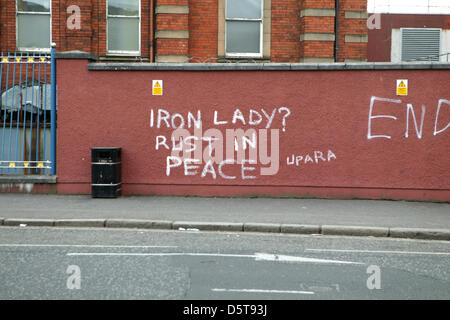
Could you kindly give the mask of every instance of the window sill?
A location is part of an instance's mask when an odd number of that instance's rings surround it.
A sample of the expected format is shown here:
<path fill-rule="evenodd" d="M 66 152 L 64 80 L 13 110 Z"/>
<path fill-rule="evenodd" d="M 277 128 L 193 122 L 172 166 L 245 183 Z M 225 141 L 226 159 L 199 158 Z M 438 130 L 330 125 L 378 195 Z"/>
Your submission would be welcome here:
<path fill-rule="evenodd" d="M 99 61 L 105 61 L 130 62 L 128 61 L 136 62 L 140 62 L 149 61 L 149 57 L 143 57 L 139 55 L 130 55 L 109 54 L 101 56 L 100 56 L 96 59 Z"/>
<path fill-rule="evenodd" d="M 245 63 L 266 63 L 270 62 L 270 57 L 253 57 L 243 56 L 239 57 L 235 56 L 220 56 L 217 58 L 217 62 L 222 63 L 230 62 L 233 63 L 240 63 L 238 62 Z"/>
<path fill-rule="evenodd" d="M 103 56 L 121 57 L 138 57 L 142 54 L 138 51 L 113 51 L 109 52 L 105 52 L 107 53 Z"/>
<path fill-rule="evenodd" d="M 56 184 L 57 180 L 57 176 L 55 175 L 41 175 L 37 174 L 39 175 L 0 175 L 0 184 L 21 184 L 25 183 L 44 184 Z"/>

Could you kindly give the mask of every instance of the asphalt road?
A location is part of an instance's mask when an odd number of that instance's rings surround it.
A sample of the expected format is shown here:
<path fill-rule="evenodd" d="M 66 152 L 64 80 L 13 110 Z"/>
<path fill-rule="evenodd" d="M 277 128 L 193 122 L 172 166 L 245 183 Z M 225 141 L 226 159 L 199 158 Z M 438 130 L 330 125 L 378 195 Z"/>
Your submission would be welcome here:
<path fill-rule="evenodd" d="M 210 299 L 412 299 L 450 299 L 450 242 L 406 240 L 379 238 L 362 238 L 317 236 L 271 235 L 266 234 L 183 231 L 115 230 L 63 228 L 1 227 L 0 232 L 0 299 Z"/>

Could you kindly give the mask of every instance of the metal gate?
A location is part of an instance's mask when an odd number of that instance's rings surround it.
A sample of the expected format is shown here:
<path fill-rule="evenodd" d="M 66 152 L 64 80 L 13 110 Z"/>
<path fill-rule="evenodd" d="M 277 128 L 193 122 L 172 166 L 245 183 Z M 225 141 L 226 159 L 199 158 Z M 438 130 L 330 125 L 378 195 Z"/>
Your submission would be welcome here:
<path fill-rule="evenodd" d="M 0 106 L 0 174 L 10 174 L 28 175 L 35 174 L 44 175 L 56 175 L 56 86 L 55 49 L 53 48 L 50 53 L 1 53 L 0 60 L 0 89 L 1 93 Z"/>

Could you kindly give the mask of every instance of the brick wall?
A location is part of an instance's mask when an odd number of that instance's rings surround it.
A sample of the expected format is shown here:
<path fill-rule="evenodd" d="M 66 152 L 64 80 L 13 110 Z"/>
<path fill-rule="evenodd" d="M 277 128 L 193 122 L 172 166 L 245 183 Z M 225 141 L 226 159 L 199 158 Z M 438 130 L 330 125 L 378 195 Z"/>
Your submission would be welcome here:
<path fill-rule="evenodd" d="M 201 1 L 195 0 L 189 0 L 189 57 L 191 58 L 190 62 L 217 62 L 218 46 L 218 0 L 205 0 Z"/>
<path fill-rule="evenodd" d="M 367 43 L 368 39 L 367 34 L 367 5 L 366 1 L 356 0 L 340 0 L 339 21 L 339 42 L 338 53 L 339 61 L 344 62 L 349 62 L 367 61 Z"/>
<path fill-rule="evenodd" d="M 450 14 L 444 15 L 432 14 L 434 15 L 418 14 L 381 14 L 379 18 L 379 28 L 372 28 L 372 30 L 368 30 L 368 39 L 369 37 L 367 52 L 368 61 L 373 62 L 391 62 L 391 53 L 392 31 L 394 29 L 399 29 L 403 27 L 414 28 L 422 28 L 425 26 L 428 28 L 440 28 L 444 30 L 450 30 Z M 444 52 L 448 51 L 444 47 Z"/>
<path fill-rule="evenodd" d="M 56 43 L 58 51 L 66 51 L 77 50 L 84 51 L 103 56 L 107 54 L 106 23 L 106 0 L 52 0 L 52 42 Z M 0 51 L 16 51 L 15 0 L 3 0 L 0 4 Z M 141 0 L 141 57 L 149 58 L 152 45 L 151 27 L 153 12 L 152 4 L 154 0 Z M 72 5 L 76 5 L 80 8 L 81 28 L 72 30 L 67 27 L 67 22 L 74 12 L 67 12 L 67 8 Z"/>
<path fill-rule="evenodd" d="M 305 62 L 330 62 L 334 61 L 335 29 L 335 0 L 322 0 L 320 1 L 307 0 L 301 1 L 300 14 L 300 50 L 301 54 L 300 61 Z"/>
<path fill-rule="evenodd" d="M 288 0 L 272 0 L 272 18 L 271 41 L 271 62 L 298 62 L 300 58 L 300 1 Z"/>
<path fill-rule="evenodd" d="M 219 41 L 224 41 L 219 34 L 219 0 L 141 0 L 141 57 L 146 61 L 175 62 L 216 62 L 219 57 L 219 47 L 224 47 Z M 271 0 L 271 10 L 268 21 L 270 36 L 263 39 L 270 43 L 264 47 L 269 48 L 263 57 L 273 62 L 334 62 L 335 32 L 335 0 Z M 58 51 L 80 50 L 90 52 L 103 57 L 107 55 L 106 0 L 52 0 L 52 41 L 56 43 Z M 366 0 L 339 0 L 340 8 L 339 12 L 338 61 L 365 61 L 367 56 Z M 0 4 L 0 51 L 16 51 L 15 0 L 2 0 Z M 73 14 L 66 10 L 71 5 L 77 5 L 81 10 L 81 30 L 71 30 L 67 28 L 67 20 Z"/>
<path fill-rule="evenodd" d="M 0 51 L 7 52 L 11 51 L 15 51 L 15 5 L 14 1 L 1 1 L 0 4 Z"/>
<path fill-rule="evenodd" d="M 156 62 L 187 62 L 188 58 L 189 48 L 189 0 L 156 0 L 155 18 L 156 20 L 155 28 L 156 46 Z"/>
<path fill-rule="evenodd" d="M 53 2 L 52 14 L 53 30 L 52 40 L 57 44 L 58 50 L 65 51 L 78 50 L 96 53 L 98 46 L 95 46 L 92 38 L 98 34 L 98 19 L 93 18 L 98 16 L 98 5 L 94 5 L 91 1 L 84 0 L 72 1 L 65 1 Z M 80 24 L 81 29 L 72 29 L 67 28 L 67 21 L 73 12 L 68 13 L 67 8 L 72 5 L 79 6 L 81 19 Z"/>

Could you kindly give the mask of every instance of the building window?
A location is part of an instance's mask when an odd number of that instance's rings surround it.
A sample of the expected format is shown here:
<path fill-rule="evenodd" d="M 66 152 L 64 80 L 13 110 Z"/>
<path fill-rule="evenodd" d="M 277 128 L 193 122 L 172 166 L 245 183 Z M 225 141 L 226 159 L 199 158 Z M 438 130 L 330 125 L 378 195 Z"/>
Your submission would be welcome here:
<path fill-rule="evenodd" d="M 140 0 L 107 0 L 107 50 L 109 54 L 128 55 L 140 55 Z"/>
<path fill-rule="evenodd" d="M 263 0 L 226 0 L 226 9 L 225 17 L 226 23 L 225 27 L 226 31 L 225 38 L 225 52 L 227 57 L 250 57 L 261 58 L 263 54 L 262 52 L 263 40 Z"/>
<path fill-rule="evenodd" d="M 401 28 L 401 61 L 439 61 L 441 52 L 441 29 L 421 28 Z"/>
<path fill-rule="evenodd" d="M 51 0 L 16 0 L 16 25 L 17 31 L 16 35 L 17 47 L 19 51 L 49 51 L 51 47 Z"/>

